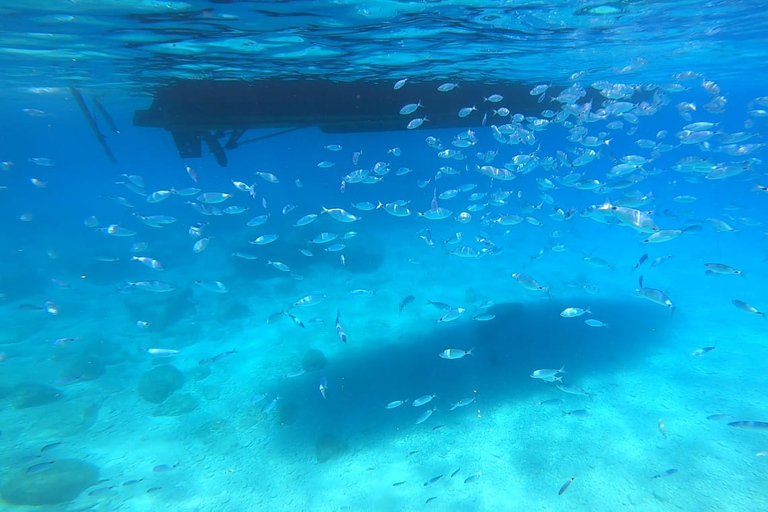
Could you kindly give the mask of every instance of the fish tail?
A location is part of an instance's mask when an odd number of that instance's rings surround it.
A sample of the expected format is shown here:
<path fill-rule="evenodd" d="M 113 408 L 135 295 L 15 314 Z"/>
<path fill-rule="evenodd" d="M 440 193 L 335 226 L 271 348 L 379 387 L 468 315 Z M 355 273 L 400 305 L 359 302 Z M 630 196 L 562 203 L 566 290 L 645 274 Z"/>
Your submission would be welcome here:
<path fill-rule="evenodd" d="M 469 351 L 466 352 L 467 355 L 474 355 L 474 354 L 473 350 L 474 351 L 476 347 L 472 347 Z"/>

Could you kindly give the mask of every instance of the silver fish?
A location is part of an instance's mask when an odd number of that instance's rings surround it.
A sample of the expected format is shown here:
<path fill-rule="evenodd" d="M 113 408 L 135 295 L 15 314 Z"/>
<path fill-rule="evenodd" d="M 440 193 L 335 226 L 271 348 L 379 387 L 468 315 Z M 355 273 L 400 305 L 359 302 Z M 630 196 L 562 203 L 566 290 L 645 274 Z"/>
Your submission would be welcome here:
<path fill-rule="evenodd" d="M 640 287 L 636 291 L 636 296 L 644 298 L 654 303 L 668 307 L 672 310 L 676 309 L 673 304 L 663 291 L 656 289 L 643 287 L 643 277 L 640 275 L 639 282 Z"/>
<path fill-rule="evenodd" d="M 592 395 L 580 387 L 568 384 L 561 382 L 556 383 L 557 388 L 566 393 L 575 395 L 588 396 L 591 400 Z"/>
<path fill-rule="evenodd" d="M 340 310 L 337 309 L 337 314 L 335 322 L 335 328 L 338 336 L 341 341 L 345 343 L 347 342 L 347 336 L 342 327 L 340 323 Z"/>
<path fill-rule="evenodd" d="M 412 401 L 412 406 L 417 407 L 418 407 L 430 402 L 433 398 L 437 397 L 436 393 L 431 395 L 425 395 L 416 399 Z"/>
<path fill-rule="evenodd" d="M 436 406 L 435 408 L 426 411 L 419 416 L 416 421 L 415 424 L 420 424 L 424 422 L 431 417 L 431 415 L 437 410 Z"/>

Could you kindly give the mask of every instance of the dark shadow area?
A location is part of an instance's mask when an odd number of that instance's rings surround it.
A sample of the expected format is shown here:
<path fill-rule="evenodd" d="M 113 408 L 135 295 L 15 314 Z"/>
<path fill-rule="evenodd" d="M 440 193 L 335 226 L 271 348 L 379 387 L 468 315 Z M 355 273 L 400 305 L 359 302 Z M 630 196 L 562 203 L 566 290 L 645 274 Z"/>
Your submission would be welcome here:
<path fill-rule="evenodd" d="M 564 394 L 552 385 L 528 377 L 534 369 L 567 367 L 566 382 L 584 388 L 594 396 L 594 403 L 599 403 L 601 391 L 584 383 L 585 377 L 598 374 L 602 377 L 627 370 L 642 362 L 645 356 L 665 340 L 665 327 L 674 319 L 667 309 L 639 300 L 592 300 L 592 309 L 601 313 L 598 318 L 610 328 L 594 328 L 583 323 L 592 315 L 563 319 L 558 313 L 572 304 L 556 301 L 499 304 L 488 310 L 497 317 L 489 322 L 474 322 L 468 315 L 453 324 L 435 324 L 430 335 L 392 341 L 388 332 L 377 332 L 376 337 L 348 330 L 349 344 L 353 346 L 365 338 L 366 352 L 355 351 L 355 356 L 330 358 L 327 367 L 294 380 L 282 380 L 274 388 L 283 398 L 281 405 L 292 404 L 297 421 L 286 427 L 278 439 L 287 444 L 301 443 L 312 444 L 319 435 L 331 432 L 343 437 L 368 438 L 380 443 L 382 437 L 415 428 L 427 429 L 464 418 L 460 411 L 448 412 L 451 404 L 478 391 L 475 409 L 527 400 L 533 401 L 547 387 L 550 396 L 589 406 L 589 398 Z M 435 393 L 439 396 L 430 404 L 420 407 L 405 405 L 396 410 L 385 410 L 389 401 L 414 398 Z M 441 359 L 438 354 L 448 348 L 467 350 L 475 346 L 475 355 L 456 360 Z M 436 404 L 439 409 L 424 425 L 415 426 L 416 417 Z M 421 318 L 439 318 L 439 311 L 422 303 Z M 320 396 L 318 383 L 324 375 L 328 380 L 327 401 Z M 278 416 L 266 416 L 261 421 L 280 423 Z M 329 332 L 328 343 L 339 341 Z"/>

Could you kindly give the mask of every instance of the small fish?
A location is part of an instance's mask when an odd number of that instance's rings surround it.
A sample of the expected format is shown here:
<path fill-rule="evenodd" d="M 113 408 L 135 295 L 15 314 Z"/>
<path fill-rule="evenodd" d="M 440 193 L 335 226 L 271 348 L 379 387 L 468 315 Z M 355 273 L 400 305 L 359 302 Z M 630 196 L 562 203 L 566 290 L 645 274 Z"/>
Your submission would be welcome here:
<path fill-rule="evenodd" d="M 323 301 L 327 296 L 323 294 L 314 294 L 312 295 L 308 295 L 303 297 L 297 301 L 293 303 L 293 307 L 302 306 L 312 306 L 317 304 Z"/>
<path fill-rule="evenodd" d="M 418 407 L 430 402 L 433 399 L 437 397 L 436 393 L 431 395 L 425 395 L 414 400 L 413 399 L 412 406 L 414 407 Z"/>
<path fill-rule="evenodd" d="M 639 268 L 648 258 L 648 254 L 643 254 L 640 258 L 636 265 L 634 266 L 633 271 Z"/>
<path fill-rule="evenodd" d="M 235 252 L 231 254 L 233 255 L 231 256 L 247 260 L 254 260 L 258 259 L 258 256 L 251 254 L 238 251 Z"/>
<path fill-rule="evenodd" d="M 371 290 L 363 289 L 355 289 L 350 291 L 350 294 L 357 296 L 370 296 L 375 295 L 376 292 Z"/>
<path fill-rule="evenodd" d="M 466 351 L 462 349 L 446 349 L 440 353 L 439 352 L 439 357 L 450 360 L 459 359 L 464 357 L 468 355 L 474 355 L 473 350 L 474 352 L 475 347 L 474 347 Z"/>
<path fill-rule="evenodd" d="M 399 481 L 401 482 L 396 482 L 391 485 L 394 487 L 396 487 L 402 485 L 406 483 L 405 481 Z"/>
<path fill-rule="evenodd" d="M 335 327 L 337 334 L 339 338 L 343 343 L 347 343 L 347 336 L 343 329 L 343 328 L 340 323 L 340 310 L 337 309 L 337 314 L 335 322 Z"/>
<path fill-rule="evenodd" d="M 305 328 L 304 324 L 299 318 L 288 312 L 283 313 L 287 316 L 298 325 L 303 328 Z"/>
<path fill-rule="evenodd" d="M 41 448 L 41 453 L 52 449 L 61 445 L 63 443 L 59 442 L 55 442 L 46 445 Z"/>
<path fill-rule="evenodd" d="M 580 418 L 584 418 L 589 417 L 592 415 L 590 411 L 583 409 L 578 409 L 580 410 L 566 411 L 562 411 L 564 417 L 565 416 L 570 416 Z"/>
<path fill-rule="evenodd" d="M 476 480 L 482 475 L 482 472 L 479 472 L 466 478 L 464 481 L 465 484 L 474 482 Z"/>
<path fill-rule="evenodd" d="M 27 467 L 26 473 L 31 474 L 37 473 L 49 469 L 50 467 L 56 461 L 48 461 L 40 463 Z"/>
<path fill-rule="evenodd" d="M 609 325 L 599 320 L 595 319 L 588 319 L 584 321 L 588 326 L 595 327 L 604 327 L 608 329 Z"/>
<path fill-rule="evenodd" d="M 255 395 L 251 397 L 250 402 L 255 404 L 260 402 L 267 397 L 267 393 L 262 393 L 260 394 L 255 394 Z"/>
<path fill-rule="evenodd" d="M 672 468 L 660 473 L 653 476 L 652 479 L 654 479 L 666 477 L 677 473 L 679 471 L 676 469 Z"/>
<path fill-rule="evenodd" d="M 159 486 L 155 487 L 147 488 L 146 493 L 151 494 L 149 493 L 154 493 L 161 490 L 163 488 Z"/>
<path fill-rule="evenodd" d="M 446 426 L 442 424 L 441 425 L 437 425 L 432 428 L 433 431 L 439 430 L 440 429 Z"/>
<path fill-rule="evenodd" d="M 530 375 L 531 378 L 543 380 L 547 382 L 561 381 L 565 373 L 563 365 L 560 369 L 538 369 L 533 371 Z"/>
<path fill-rule="evenodd" d="M 434 477 L 430 479 L 423 484 L 424 487 L 426 487 L 430 486 L 440 480 L 443 476 L 442 473 L 441 475 Z"/>
<path fill-rule="evenodd" d="M 278 395 L 272 400 L 268 402 L 262 407 L 261 411 L 264 415 L 274 410 L 277 405 L 277 402 L 282 398 Z"/>
<path fill-rule="evenodd" d="M 267 172 L 256 172 L 255 174 L 262 178 L 264 180 L 268 182 L 268 183 L 275 184 L 279 183 L 279 180 L 277 176 L 271 173 Z"/>
<path fill-rule="evenodd" d="M 323 398 L 323 399 L 327 399 L 326 392 L 328 387 L 328 383 L 327 378 L 323 376 L 320 381 L 319 386 L 319 390 Z"/>
<path fill-rule="evenodd" d="M 699 357 L 715 349 L 717 347 L 713 346 L 709 346 L 711 347 L 705 347 L 697 349 L 691 354 L 694 357 Z"/>
<path fill-rule="evenodd" d="M 516 272 L 512 274 L 512 277 L 524 288 L 531 291 L 543 291 L 549 294 L 548 288 L 541 285 L 534 279 L 524 274 Z"/>
<path fill-rule="evenodd" d="M 470 397 L 464 398 L 455 403 L 451 405 L 450 411 L 452 411 L 457 408 L 466 406 L 471 404 L 476 400 L 476 396 L 474 396 Z"/>
<path fill-rule="evenodd" d="M 305 374 L 306 370 L 302 367 L 295 370 L 290 371 L 283 375 L 283 378 L 295 378 Z"/>
<path fill-rule="evenodd" d="M 561 317 L 566 318 L 573 318 L 581 316 L 585 314 L 592 314 L 588 307 L 586 309 L 575 307 L 568 307 L 563 310 L 560 314 Z"/>
<path fill-rule="evenodd" d="M 586 396 L 592 399 L 592 394 L 579 387 L 573 385 L 567 384 L 561 382 L 557 382 L 556 387 L 562 391 L 569 394 L 579 395 Z"/>
<path fill-rule="evenodd" d="M 707 268 L 706 274 L 710 275 L 714 274 L 725 275 L 729 275 L 733 274 L 738 275 L 743 275 L 743 272 L 724 264 L 716 263 L 704 263 Z"/>
<path fill-rule="evenodd" d="M 662 419 L 659 419 L 658 422 L 658 429 L 665 439 L 667 438 L 667 433 L 665 425 Z"/>
<path fill-rule="evenodd" d="M 458 307 L 456 308 L 450 308 L 439 320 L 438 318 L 438 323 L 446 323 L 451 322 L 457 319 L 462 315 L 466 308 Z"/>
<path fill-rule="evenodd" d="M 106 494 L 112 491 L 115 486 L 110 486 L 108 487 L 97 488 L 87 494 L 90 496 L 97 496 Z"/>
<path fill-rule="evenodd" d="M 564 494 L 575 479 L 575 477 L 571 477 L 562 485 L 558 493 L 558 495 L 560 495 Z"/>
<path fill-rule="evenodd" d="M 162 357 L 168 357 L 173 356 L 180 353 L 180 351 L 175 349 L 155 348 L 150 348 L 141 350 L 153 356 Z"/>
<path fill-rule="evenodd" d="M 407 403 L 407 400 L 396 400 L 389 403 L 384 407 L 387 409 L 393 409 L 397 408 L 406 403 Z"/>
<path fill-rule="evenodd" d="M 730 414 L 714 414 L 706 417 L 707 420 L 720 421 L 722 421 L 733 418 Z"/>
<path fill-rule="evenodd" d="M 550 406 L 559 405 L 557 406 L 564 404 L 564 400 L 557 398 L 559 399 L 551 399 L 544 401 L 538 402 L 537 405 L 542 406 Z"/>
<path fill-rule="evenodd" d="M 253 240 L 249 241 L 250 244 L 255 245 L 266 245 L 271 243 L 275 241 L 280 237 L 276 234 L 265 234 L 267 235 L 262 235 L 258 237 Z"/>
<path fill-rule="evenodd" d="M 461 468 L 460 467 L 454 471 L 450 476 L 450 478 L 452 478 L 457 475 L 460 471 Z"/>
<path fill-rule="evenodd" d="M 225 284 L 219 281 L 208 281 L 198 280 L 194 283 L 207 291 L 215 293 L 228 293 L 229 290 Z"/>
<path fill-rule="evenodd" d="M 419 416 L 416 421 L 415 424 L 420 424 L 426 421 L 437 409 L 436 407 L 434 408 L 426 411 Z"/>
<path fill-rule="evenodd" d="M 172 465 L 167 464 L 163 464 L 157 465 L 153 467 L 153 472 L 167 472 L 172 470 L 179 465 L 179 462 L 176 463 Z"/>
<path fill-rule="evenodd" d="M 278 270 L 285 272 L 290 272 L 290 269 L 291 270 L 289 266 L 281 262 L 277 261 L 274 262 L 270 260 L 268 260 L 267 264 L 273 267 Z"/>
<path fill-rule="evenodd" d="M 399 313 L 401 313 L 408 304 L 412 303 L 415 299 L 413 295 L 408 295 L 400 302 L 399 307 Z"/>
<path fill-rule="evenodd" d="M 768 319 L 765 313 L 757 310 L 756 308 L 745 302 L 737 299 L 731 301 L 733 305 L 739 309 L 748 313 L 756 314 L 761 316 L 765 319 Z"/>
<path fill-rule="evenodd" d="M 425 504 L 427 504 L 436 499 L 437 499 L 437 497 L 433 497 L 435 496 L 428 498 L 425 502 Z"/>
<path fill-rule="evenodd" d="M 745 429 L 754 430 L 759 430 L 768 429 L 768 422 L 756 421 L 737 421 L 728 423 L 728 426 Z"/>
<path fill-rule="evenodd" d="M 640 276 L 639 281 L 639 287 L 636 291 L 636 296 L 646 299 L 653 303 L 667 307 L 674 311 L 675 307 L 671 301 L 663 291 L 657 289 L 649 288 L 643 286 L 643 276 Z"/>
<path fill-rule="evenodd" d="M 238 353 L 234 347 L 231 351 L 225 352 L 220 353 L 212 357 L 201 359 L 198 363 L 198 365 L 212 364 L 221 360 L 233 354 Z"/>

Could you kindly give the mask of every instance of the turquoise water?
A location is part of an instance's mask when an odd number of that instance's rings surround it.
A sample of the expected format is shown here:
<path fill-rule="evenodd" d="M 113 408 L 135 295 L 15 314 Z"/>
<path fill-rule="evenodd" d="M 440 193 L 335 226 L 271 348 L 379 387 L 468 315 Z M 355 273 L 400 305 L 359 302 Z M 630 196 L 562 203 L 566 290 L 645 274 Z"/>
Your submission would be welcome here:
<path fill-rule="evenodd" d="M 768 101 L 764 61 L 768 21 L 760 3 L 684 2 L 229 2 L 51 1 L 3 2 L 0 174 L 0 496 L 3 510 L 339 511 L 764 510 L 768 507 L 768 400 L 765 393 L 767 185 L 764 151 Z M 158 87 L 267 78 L 300 93 L 269 104 L 275 112 L 220 164 L 205 143 L 199 158 L 182 158 L 168 130 L 136 126 L 136 111 L 150 109 Z M 362 105 L 384 113 L 361 119 L 375 130 L 322 131 L 315 126 L 351 115 Z M 345 103 L 340 84 L 376 91 Z M 111 161 L 77 103 L 78 94 L 115 161 Z M 312 121 L 307 105 L 338 105 Z M 309 242 L 325 232 L 337 237 L 324 243 Z M 420 103 L 414 112 L 401 116 L 399 107 Z M 199 113 L 210 98 L 186 106 Z M 398 129 L 377 131 L 387 119 Z"/>

